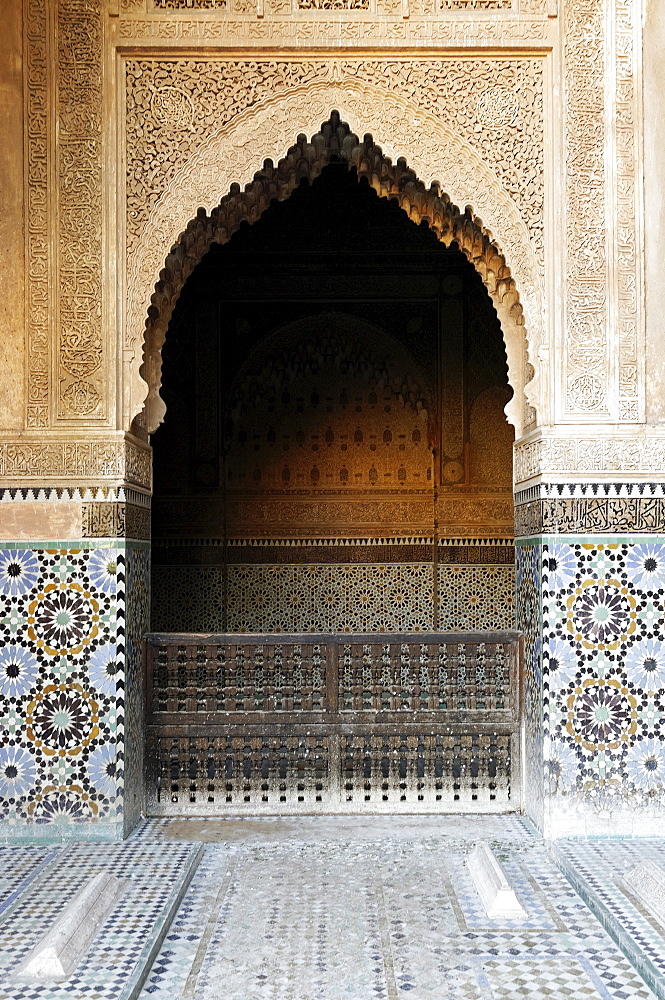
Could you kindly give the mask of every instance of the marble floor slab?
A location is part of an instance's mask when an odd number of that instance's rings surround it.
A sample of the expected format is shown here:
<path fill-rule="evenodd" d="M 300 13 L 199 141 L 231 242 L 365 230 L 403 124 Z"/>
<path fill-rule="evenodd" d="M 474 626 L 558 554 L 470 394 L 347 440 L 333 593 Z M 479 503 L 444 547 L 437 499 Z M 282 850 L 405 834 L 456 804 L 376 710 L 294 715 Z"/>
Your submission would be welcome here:
<path fill-rule="evenodd" d="M 652 993 L 559 869 L 548 848 L 518 817 L 407 817 L 403 816 L 236 820 L 159 820 L 147 825 L 139 835 L 170 843 L 194 837 L 205 843 L 205 854 L 144 984 L 141 1000 L 374 1000 L 430 1000 L 650 1000 Z M 527 914 L 524 922 L 489 920 L 466 867 L 465 858 L 479 839 L 489 841 Z"/>

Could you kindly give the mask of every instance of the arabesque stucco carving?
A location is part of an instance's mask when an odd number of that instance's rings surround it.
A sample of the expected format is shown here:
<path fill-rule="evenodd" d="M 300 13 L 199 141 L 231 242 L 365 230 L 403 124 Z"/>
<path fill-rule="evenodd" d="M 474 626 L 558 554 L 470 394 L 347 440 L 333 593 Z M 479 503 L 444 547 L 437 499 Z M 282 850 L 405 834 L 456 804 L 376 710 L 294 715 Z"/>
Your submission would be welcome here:
<path fill-rule="evenodd" d="M 25 0 L 27 429 L 36 438 L 52 425 L 64 436 L 76 427 L 127 428 L 146 391 L 139 374 L 145 316 L 166 257 L 200 204 L 210 212 L 233 183 L 248 184 L 266 156 L 279 159 L 302 132 L 311 137 L 336 106 L 359 137 L 369 130 L 393 162 L 401 155 L 426 187 L 435 178 L 462 212 L 469 203 L 505 258 L 519 291 L 535 376 L 527 385 L 541 420 L 565 438 L 579 423 L 624 424 L 629 441 L 644 417 L 644 338 L 642 253 L 640 1 L 616 0 L 609 18 L 604 0 L 514 0 L 510 7 L 461 4 L 453 17 L 427 3 L 330 12 L 324 6 L 297 8 L 261 1 L 197 9 L 156 6 L 152 0 L 104 5 L 91 0 Z M 142 84 L 136 81 L 138 132 L 132 126 L 130 94 L 127 138 L 131 207 L 120 224 L 102 190 L 104 176 L 115 185 L 116 141 L 123 142 L 125 94 L 113 94 L 117 78 L 103 68 L 105 38 L 109 48 L 141 46 L 141 56 L 116 53 L 122 65 L 140 67 Z M 124 394 L 110 392 L 123 349 L 126 362 Z M 173 189 L 186 177 L 189 202 L 174 213 Z M 58 39 L 46 70 L 51 27 L 58 23 Z M 353 52 L 370 41 L 379 47 L 371 58 Z M 483 169 L 474 177 L 463 175 L 468 161 Z M 161 242 L 156 255 L 144 253 L 153 236 Z M 119 298 L 114 284 L 114 261 L 119 261 Z M 329 42 L 331 56 L 320 57 L 322 40 Z M 553 122 L 563 122 L 560 145 Z M 179 125 L 169 136 L 165 120 Z"/>

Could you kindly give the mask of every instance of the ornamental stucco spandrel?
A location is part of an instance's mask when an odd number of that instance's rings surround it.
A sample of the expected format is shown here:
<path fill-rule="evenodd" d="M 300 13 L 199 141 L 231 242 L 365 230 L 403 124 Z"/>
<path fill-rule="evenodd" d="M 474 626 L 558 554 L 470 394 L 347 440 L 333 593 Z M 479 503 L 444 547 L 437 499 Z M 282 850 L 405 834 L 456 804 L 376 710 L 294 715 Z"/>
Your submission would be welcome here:
<path fill-rule="evenodd" d="M 276 163 L 291 148 L 295 135 L 314 136 L 335 107 L 359 136 L 368 130 L 393 162 L 403 155 L 421 182 L 436 181 L 456 205 L 484 205 L 484 231 L 494 235 L 520 290 L 531 342 L 540 344 L 543 311 L 542 268 L 543 194 L 542 161 L 542 74 L 539 60 L 503 61 L 494 66 L 489 60 L 373 61 L 331 60 L 325 61 L 236 62 L 179 60 L 130 61 L 127 66 L 127 126 L 128 130 L 127 229 L 129 260 L 126 338 L 134 349 L 156 278 L 164 264 L 163 247 L 172 247 L 192 216 L 192 205 L 213 208 L 235 181 L 248 182 L 267 157 Z M 187 242 L 181 274 L 169 272 L 166 286 L 177 291 L 194 264 L 207 248 Z M 519 332 L 507 350 L 518 401 L 525 382 Z M 138 166 L 147 159 L 156 165 L 149 182 Z M 513 421 L 520 427 L 525 422 L 522 403 L 516 403 Z M 512 135 L 518 134 L 519 156 L 511 159 Z M 234 229 L 234 218 L 229 219 L 227 235 L 216 233 L 215 239 L 225 241 Z M 154 374 L 146 368 L 143 374 L 152 385 Z M 492 277 L 483 275 L 491 293 Z M 456 129 L 447 123 L 452 114 Z M 501 317 L 510 326 L 510 316 Z"/>

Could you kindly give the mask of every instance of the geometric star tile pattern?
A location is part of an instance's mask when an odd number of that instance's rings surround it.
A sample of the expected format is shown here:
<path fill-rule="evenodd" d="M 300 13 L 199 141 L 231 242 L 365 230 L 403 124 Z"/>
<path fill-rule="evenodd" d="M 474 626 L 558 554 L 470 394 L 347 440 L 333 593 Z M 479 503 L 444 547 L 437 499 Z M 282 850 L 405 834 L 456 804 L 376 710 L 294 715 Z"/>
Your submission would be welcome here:
<path fill-rule="evenodd" d="M 573 826 L 583 813 L 604 813 L 615 834 L 621 832 L 621 816 L 626 813 L 650 815 L 665 803 L 665 541 L 655 536 L 625 540 L 614 536 L 592 539 L 552 537 L 518 548 L 518 625 L 526 632 L 526 734 L 542 732 L 545 788 L 550 814 L 560 824 L 565 813 Z M 579 827 L 603 833 L 598 821 L 590 820 L 593 826 Z"/>
<path fill-rule="evenodd" d="M 87 542 L 31 549 L 10 543 L 0 551 L 0 827 L 9 836 L 35 839 L 74 835 L 85 828 L 96 837 L 117 837 L 124 821 L 126 831 L 140 815 L 143 736 L 140 673 L 140 638 L 147 627 L 149 554 L 145 549 L 135 552 L 120 542 Z M 533 815 L 567 816 L 580 827 L 586 814 L 611 815 L 613 832 L 621 832 L 621 808 L 632 817 L 665 813 L 665 540 L 652 536 L 639 539 L 545 536 L 536 543 L 517 545 L 517 624 L 525 633 L 525 762 Z M 125 778 L 134 793 L 125 799 Z M 537 801 L 544 781 L 545 800 Z"/>
<path fill-rule="evenodd" d="M 123 810 L 126 659 L 126 549 L 116 543 L 86 543 L 74 548 L 71 542 L 64 547 L 56 543 L 47 548 L 6 547 L 0 550 L 0 827 L 6 836 L 38 838 L 58 836 L 116 836 Z M 141 637 L 134 636 L 133 656 L 137 657 Z M 147 582 L 143 590 L 147 621 Z"/>

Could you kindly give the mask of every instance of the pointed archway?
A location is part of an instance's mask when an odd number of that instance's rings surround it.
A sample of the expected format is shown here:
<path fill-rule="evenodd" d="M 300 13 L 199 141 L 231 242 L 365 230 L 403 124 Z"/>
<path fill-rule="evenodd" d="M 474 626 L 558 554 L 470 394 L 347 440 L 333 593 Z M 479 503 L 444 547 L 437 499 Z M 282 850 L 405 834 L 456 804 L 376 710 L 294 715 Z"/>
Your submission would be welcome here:
<path fill-rule="evenodd" d="M 415 223 L 426 223 L 446 246 L 455 241 L 480 274 L 494 304 L 503 331 L 513 396 L 505 412 L 518 437 L 536 416 L 524 390 L 535 374 L 528 360 L 524 310 L 514 276 L 496 240 L 468 205 L 462 211 L 436 181 L 427 187 L 402 157 L 394 163 L 368 133 L 360 140 L 335 111 L 310 140 L 303 134 L 276 165 L 268 159 L 243 190 L 237 182 L 210 213 L 200 207 L 168 255 L 153 293 L 145 327 L 143 353 L 140 374 L 148 389 L 141 411 L 135 416 L 134 426 L 149 434 L 158 427 L 166 411 L 160 395 L 161 373 L 161 350 L 173 309 L 190 274 L 213 243 L 225 244 L 243 223 L 256 221 L 272 201 L 285 201 L 304 178 L 312 182 L 330 162 L 342 162 L 367 181 L 379 196 L 395 200 Z"/>
<path fill-rule="evenodd" d="M 513 581 L 509 525 L 499 525 L 498 504 L 511 503 L 512 433 L 502 449 L 496 431 L 506 399 L 507 364 L 498 316 L 478 271 L 458 248 L 465 235 L 465 221 L 437 191 L 426 192 L 402 163 L 384 180 L 392 201 L 380 195 L 381 176 L 343 156 L 345 132 L 326 136 L 326 163 L 310 185 L 311 164 L 293 159 L 287 198 L 271 197 L 272 167 L 241 198 L 233 191 L 219 211 L 200 216 L 200 245 L 213 244 L 181 286 L 164 343 L 163 393 L 167 408 L 164 422 L 154 436 L 153 629 L 158 633 L 214 635 L 214 704 L 222 707 L 230 669 L 243 683 L 263 685 L 264 653 L 277 649 L 277 667 L 265 661 L 280 690 L 282 655 L 292 636 L 347 636 L 340 654 L 314 639 L 286 654 L 296 664 L 295 709 L 300 712 L 299 678 L 321 663 L 336 700 L 324 723 L 347 725 L 356 704 L 345 693 L 359 647 L 366 684 L 384 696 L 367 676 L 373 649 L 378 653 L 383 684 L 393 669 L 405 678 L 417 661 L 419 692 L 429 683 L 428 664 L 436 662 L 436 683 L 459 652 L 459 641 L 442 648 L 444 629 L 484 631 L 481 675 L 491 675 L 492 643 L 500 644 L 498 677 L 505 678 L 505 638 L 511 624 Z M 445 761 L 443 733 L 428 729 L 432 755 L 414 728 L 384 740 L 384 730 L 363 730 L 358 744 L 325 733 L 320 754 L 293 740 L 298 717 L 280 718 L 278 786 L 272 789 L 270 750 L 262 739 L 253 764 L 243 763 L 242 809 L 282 812 L 291 806 L 280 775 L 302 754 L 325 762 L 311 785 L 299 781 L 293 809 L 324 801 L 331 810 L 458 808 L 462 800 L 454 780 L 446 800 L 441 775 L 471 774 L 470 803 L 492 810 L 514 808 L 519 793 L 512 777 L 518 713 L 499 738 L 466 732 Z M 150 724 L 150 810 L 162 814 L 187 802 L 199 814 L 239 808 L 233 741 L 253 739 L 246 702 L 234 697 L 233 732 L 224 721 L 222 743 L 172 740 L 167 801 L 159 717 Z M 170 309 L 184 272 L 171 270 L 172 286 L 156 290 L 155 318 Z M 387 760 L 400 758 L 398 798 L 386 786 Z M 364 747 L 369 738 L 381 746 L 381 761 L 370 776 Z M 363 760 L 362 790 L 351 775 L 357 745 Z M 479 241 L 476 257 L 492 262 L 490 241 Z M 258 633 L 265 638 L 257 654 L 247 643 Z M 482 781 L 476 781 L 480 756 L 489 761 Z M 342 694 L 331 667 L 341 663 Z M 197 659 L 197 678 L 212 669 Z M 468 743 L 473 758 L 459 763 Z M 347 637 L 364 634 L 357 648 Z M 497 273 L 496 290 L 509 275 Z M 497 783 L 497 758 L 504 773 Z M 423 638 L 433 628 L 432 646 Z"/>

